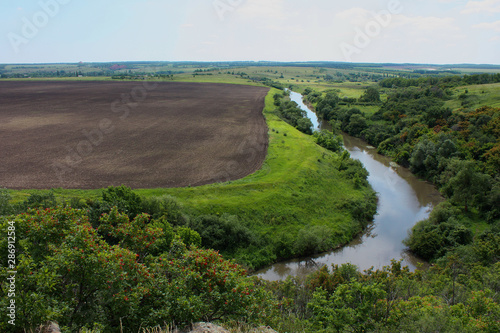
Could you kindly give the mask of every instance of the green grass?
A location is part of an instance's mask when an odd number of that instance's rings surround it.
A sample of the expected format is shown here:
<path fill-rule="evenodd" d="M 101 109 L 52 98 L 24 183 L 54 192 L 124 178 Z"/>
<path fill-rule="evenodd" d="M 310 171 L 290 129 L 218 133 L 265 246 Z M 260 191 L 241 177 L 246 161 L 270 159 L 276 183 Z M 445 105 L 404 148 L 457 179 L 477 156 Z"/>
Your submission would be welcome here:
<path fill-rule="evenodd" d="M 241 85 L 262 86 L 259 84 L 246 79 L 242 79 L 241 77 L 233 75 L 227 74 L 218 74 L 218 72 L 211 75 L 197 75 L 193 76 L 193 74 L 178 74 L 174 75 L 173 80 L 166 79 L 165 81 L 182 82 L 191 82 L 210 83 L 214 83 L 237 84 Z"/>
<path fill-rule="evenodd" d="M 500 96 L 500 83 L 495 83 L 493 84 L 475 85 L 458 87 L 452 90 L 453 94 L 453 99 L 446 102 L 445 106 L 455 110 L 462 108 L 461 101 L 458 97 L 462 94 L 467 90 L 472 103 L 469 107 L 475 109 L 479 108 L 483 106 L 500 107 L 500 99 L 497 97 Z"/>

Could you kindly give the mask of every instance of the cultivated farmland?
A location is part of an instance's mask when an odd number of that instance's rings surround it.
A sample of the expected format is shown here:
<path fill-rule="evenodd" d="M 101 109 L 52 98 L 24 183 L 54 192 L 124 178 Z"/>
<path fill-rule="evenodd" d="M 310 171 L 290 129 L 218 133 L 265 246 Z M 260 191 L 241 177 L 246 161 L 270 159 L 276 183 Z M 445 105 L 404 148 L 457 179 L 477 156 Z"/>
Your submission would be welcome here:
<path fill-rule="evenodd" d="M 147 82 L 117 82 L 8 81 L 0 83 L 0 186 L 16 189 L 74 188 L 91 189 L 123 184 L 135 188 L 150 188 L 192 186 L 242 178 L 260 168 L 266 155 L 268 142 L 267 127 L 262 111 L 268 88 L 237 85 L 201 83 Z"/>

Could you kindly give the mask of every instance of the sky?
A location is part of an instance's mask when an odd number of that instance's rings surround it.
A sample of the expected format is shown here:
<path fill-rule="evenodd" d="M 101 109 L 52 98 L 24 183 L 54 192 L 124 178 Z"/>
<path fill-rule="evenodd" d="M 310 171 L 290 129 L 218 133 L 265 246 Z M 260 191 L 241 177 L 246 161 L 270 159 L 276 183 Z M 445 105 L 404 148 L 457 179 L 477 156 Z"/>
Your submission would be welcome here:
<path fill-rule="evenodd" d="M 0 4 L 0 63 L 54 63 L 140 61 L 322 61 L 396 63 L 448 64 L 470 63 L 481 64 L 500 64 L 500 0 L 350 0 L 125 0 L 2 0 Z"/>

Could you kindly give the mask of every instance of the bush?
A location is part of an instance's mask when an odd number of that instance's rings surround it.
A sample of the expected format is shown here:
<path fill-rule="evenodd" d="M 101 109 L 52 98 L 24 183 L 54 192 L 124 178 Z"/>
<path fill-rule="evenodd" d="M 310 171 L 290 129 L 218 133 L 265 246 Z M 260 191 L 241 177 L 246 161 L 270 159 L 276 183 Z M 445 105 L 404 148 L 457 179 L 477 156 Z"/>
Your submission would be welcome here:
<path fill-rule="evenodd" d="M 322 131 L 316 132 L 313 135 L 314 139 L 317 144 L 324 148 L 334 152 L 341 152 L 343 149 L 343 141 L 342 136 L 338 135 L 334 135 L 333 132 L 325 130 L 320 130 Z"/>
<path fill-rule="evenodd" d="M 184 208 L 180 205 L 174 197 L 167 195 L 159 197 L 154 197 L 142 198 L 142 208 L 141 212 L 145 212 L 152 216 L 153 219 L 157 219 L 161 217 L 165 218 L 169 223 L 175 226 L 183 226 L 188 224 L 189 220 L 189 216 L 184 212 Z"/>
<path fill-rule="evenodd" d="M 12 214 L 13 212 L 13 208 L 10 203 L 11 197 L 11 196 L 7 189 L 3 188 L 0 188 L 0 216 Z"/>
<path fill-rule="evenodd" d="M 200 247 L 202 242 L 201 235 L 200 237 L 199 233 L 189 228 L 184 227 L 180 227 L 177 229 L 177 233 L 184 244 L 189 247 L 191 246 Z"/>
<path fill-rule="evenodd" d="M 104 205 L 110 208 L 116 206 L 120 212 L 124 213 L 128 215 L 131 220 L 138 214 L 142 213 L 142 201 L 139 195 L 133 192 L 131 188 L 130 188 L 123 185 L 119 187 L 109 187 L 102 192 L 102 201 Z"/>
<path fill-rule="evenodd" d="M 313 226 L 311 227 L 306 227 L 299 231 L 296 242 L 295 241 L 294 251 L 296 255 L 304 256 L 324 252 L 330 250 L 333 246 L 332 235 L 332 231 L 328 227 L 324 226 Z"/>
<path fill-rule="evenodd" d="M 32 208 L 40 208 L 44 209 L 49 208 L 53 208 L 57 206 L 57 202 L 54 193 L 51 191 L 42 192 L 44 191 L 39 191 L 34 193 L 33 193 L 24 201 L 20 205 L 18 209 L 23 211 Z"/>
<path fill-rule="evenodd" d="M 55 209 L 31 210 L 14 218 L 17 235 L 17 272 L 20 279 L 16 279 L 16 308 L 20 316 L 16 316 L 16 326 L 9 325 L 6 320 L 0 321 L 0 331 L 5 333 L 22 331 L 33 332 L 43 323 L 50 321 L 58 322 L 63 332 L 76 332 L 92 330 L 102 332 L 138 332 L 142 328 L 160 325 L 186 325 L 196 321 L 234 320 L 252 323 L 265 322 L 277 305 L 266 292 L 256 287 L 240 266 L 224 259 L 213 250 L 188 250 L 180 240 L 189 232 L 191 240 L 196 238 L 196 232 L 182 227 L 178 231 L 180 235 L 172 235 L 171 228 L 165 227 L 165 221 L 154 221 L 148 225 L 149 216 L 141 213 L 131 222 L 127 215 L 118 212 L 116 208 L 102 217 L 99 233 L 90 225 L 84 211 L 59 207 Z M 0 307 L 7 308 L 9 300 L 7 296 L 9 271 L 6 256 L 0 256 Z M 6 218 L 0 218 L 0 252 L 8 253 L 7 233 L 12 226 Z M 167 243 L 173 238 L 171 249 L 157 256 L 152 250 L 159 244 Z M 116 244 L 109 244 L 100 234 L 113 238 Z"/>
<path fill-rule="evenodd" d="M 451 249 L 461 245 L 466 245 L 472 242 L 473 238 L 472 232 L 464 226 L 456 222 L 453 216 L 446 221 L 435 225 L 431 219 L 427 219 L 416 224 L 412 229 L 409 237 L 405 240 L 405 244 L 410 248 L 410 250 L 421 257 L 426 260 L 436 259 L 444 255 Z"/>
<path fill-rule="evenodd" d="M 202 243 L 203 247 L 224 251 L 229 251 L 234 249 L 241 244 L 246 244 L 248 246 L 255 242 L 255 236 L 249 229 L 240 222 L 237 216 L 225 214 L 220 217 L 209 215 L 199 216 L 190 223 L 190 227 L 199 233 L 202 239 Z"/>

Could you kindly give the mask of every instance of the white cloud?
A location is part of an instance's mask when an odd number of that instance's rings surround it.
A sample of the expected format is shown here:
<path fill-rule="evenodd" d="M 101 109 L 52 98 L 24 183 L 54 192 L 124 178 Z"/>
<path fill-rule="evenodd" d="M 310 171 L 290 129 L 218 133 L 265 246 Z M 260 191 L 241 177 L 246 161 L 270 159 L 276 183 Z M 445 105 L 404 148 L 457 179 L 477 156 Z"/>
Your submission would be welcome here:
<path fill-rule="evenodd" d="M 354 25 L 359 25 L 364 23 L 368 20 L 370 16 L 370 12 L 364 8 L 356 7 L 338 13 L 335 17 L 337 19 L 345 20 L 349 22 Z"/>
<path fill-rule="evenodd" d="M 487 12 L 490 13 L 500 13 L 500 0 L 484 0 L 482 1 L 469 1 L 462 12 L 466 14 L 473 13 Z"/>
<path fill-rule="evenodd" d="M 267 19 L 282 20 L 287 18 L 288 16 L 284 0 L 255 0 L 251 1 L 248 1 L 241 6 L 241 7 L 237 9 L 237 13 L 242 17 L 248 19 L 262 18 Z"/>
<path fill-rule="evenodd" d="M 456 25 L 456 19 L 449 17 L 424 17 L 420 16 L 416 17 L 411 17 L 403 15 L 396 15 L 394 20 L 393 28 L 405 28 L 409 29 L 414 33 L 420 35 L 425 35 L 431 38 L 441 35 L 445 34 L 449 36 L 449 34 L 456 34 L 461 31 L 460 27 Z"/>
<path fill-rule="evenodd" d="M 497 22 L 487 22 L 478 24 L 473 26 L 473 28 L 489 30 L 489 31 L 500 32 L 500 21 L 495 21 Z"/>

